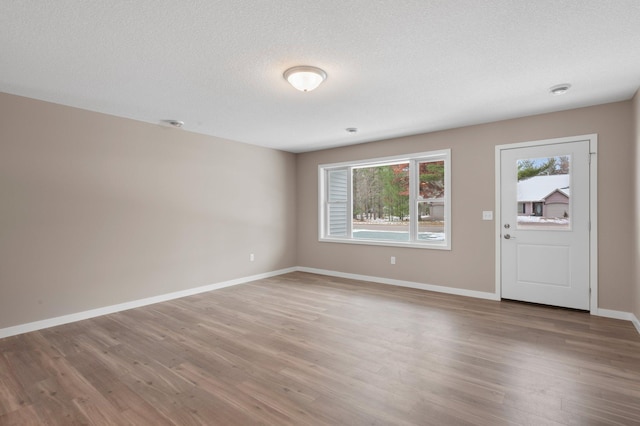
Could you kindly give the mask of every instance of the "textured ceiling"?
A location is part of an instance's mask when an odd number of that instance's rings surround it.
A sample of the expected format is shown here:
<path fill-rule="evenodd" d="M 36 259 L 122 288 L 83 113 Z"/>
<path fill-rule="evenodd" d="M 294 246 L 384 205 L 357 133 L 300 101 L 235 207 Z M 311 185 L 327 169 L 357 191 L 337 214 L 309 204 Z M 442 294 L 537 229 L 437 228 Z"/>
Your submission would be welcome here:
<path fill-rule="evenodd" d="M 640 85 L 640 0 L 355 0 L 174 0 L 99 0 L 0 0 L 0 91 L 154 123 L 171 118 L 185 121 L 184 130 L 295 152 L 308 151 L 578 107 L 630 99 Z M 327 71 L 328 79 L 313 93 L 296 92 L 282 77 L 283 70 L 296 65 L 314 65 Z M 548 87 L 560 83 L 572 83 L 572 89 L 564 96 L 549 96 Z M 344 129 L 357 126 L 359 133 L 350 136 Z"/>

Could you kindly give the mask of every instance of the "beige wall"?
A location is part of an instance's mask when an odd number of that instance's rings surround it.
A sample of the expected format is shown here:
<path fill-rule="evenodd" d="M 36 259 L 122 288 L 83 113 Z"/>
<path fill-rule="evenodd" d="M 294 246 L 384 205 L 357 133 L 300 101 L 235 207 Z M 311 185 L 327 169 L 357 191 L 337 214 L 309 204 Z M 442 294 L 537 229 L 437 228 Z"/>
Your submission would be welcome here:
<path fill-rule="evenodd" d="M 0 328 L 16 325 L 294 266 L 296 262 L 295 247 L 295 155 L 187 132 L 0 93 Z M 256 254 L 256 262 L 248 262 L 250 251 Z"/>
<path fill-rule="evenodd" d="M 634 302 L 633 311 L 637 319 L 640 319 L 640 214 L 639 216 L 640 208 L 640 119 L 640 90 L 635 95 L 632 101 L 633 105 L 634 141 L 635 165 L 634 208 L 635 239 L 634 262 L 635 266 L 634 275 L 634 291 L 633 298 Z"/>
<path fill-rule="evenodd" d="M 495 145 L 595 133 L 599 136 L 599 308 L 630 312 L 631 308 L 634 237 L 630 229 L 635 218 L 632 206 L 633 188 L 625 182 L 632 182 L 634 174 L 632 114 L 631 101 L 623 102 L 499 122 L 303 154 L 297 157 L 298 179 L 298 265 L 308 267 L 487 292 L 495 290 L 495 222 L 481 221 L 482 210 L 495 210 Z M 354 245 L 318 242 L 317 222 L 318 218 L 317 168 L 319 164 L 378 157 L 433 150 L 452 148 L 452 251 Z M 389 256 L 397 256 L 397 265 L 390 265 Z"/>
<path fill-rule="evenodd" d="M 322 151 L 295 155 L 177 130 L 0 93 L 0 328 L 12 326 L 294 266 L 302 266 L 488 292 L 494 291 L 494 223 L 480 220 L 482 210 L 494 210 L 494 145 L 591 133 L 599 134 L 599 272 L 601 308 L 640 313 L 640 224 L 633 208 L 640 177 L 635 172 L 640 165 L 640 95 L 630 101 Z M 453 251 L 445 251 L 322 243 L 317 242 L 317 164 L 393 155 L 443 148 L 452 148 Z M 396 266 L 388 264 L 391 255 L 398 257 Z M 256 262 L 247 261 L 250 252 L 256 253 Z M 619 206 L 612 212 L 607 206 Z"/>

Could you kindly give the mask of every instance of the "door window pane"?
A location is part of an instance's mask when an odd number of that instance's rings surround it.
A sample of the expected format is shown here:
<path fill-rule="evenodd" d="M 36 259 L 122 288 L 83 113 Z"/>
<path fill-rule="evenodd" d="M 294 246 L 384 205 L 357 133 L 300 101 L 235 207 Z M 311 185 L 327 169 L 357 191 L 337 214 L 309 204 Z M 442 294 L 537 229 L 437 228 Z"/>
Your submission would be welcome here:
<path fill-rule="evenodd" d="M 523 159 L 517 161 L 517 225 L 518 229 L 531 230 L 541 229 L 548 230 L 570 230 L 571 195 L 570 180 L 570 166 L 571 160 L 570 155 L 552 157 Z"/>

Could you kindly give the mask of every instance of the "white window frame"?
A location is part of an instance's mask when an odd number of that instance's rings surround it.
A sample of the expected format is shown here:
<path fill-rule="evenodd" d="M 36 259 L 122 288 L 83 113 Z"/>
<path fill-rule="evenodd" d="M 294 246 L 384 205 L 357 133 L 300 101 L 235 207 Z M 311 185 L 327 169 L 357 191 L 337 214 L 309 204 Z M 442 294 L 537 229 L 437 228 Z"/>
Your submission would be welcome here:
<path fill-rule="evenodd" d="M 320 242 L 328 242 L 354 244 L 447 250 L 451 250 L 451 149 L 440 150 L 395 156 L 329 164 L 322 164 L 318 166 L 318 212 L 319 220 L 318 227 L 319 233 L 318 237 Z M 409 207 L 410 211 L 409 236 L 409 242 L 365 239 L 357 239 L 352 237 L 353 200 L 352 184 L 353 178 L 352 170 L 356 168 L 390 165 L 399 163 L 410 163 L 409 186 Z M 420 200 L 418 187 L 419 179 L 419 169 L 418 164 L 427 161 L 444 161 L 445 166 L 444 175 L 445 186 L 444 203 L 444 225 L 445 241 L 422 241 L 417 239 L 417 204 Z M 347 189 L 349 194 L 347 204 L 347 231 L 345 236 L 328 236 L 329 205 L 328 194 L 328 175 L 331 170 L 348 170 Z"/>

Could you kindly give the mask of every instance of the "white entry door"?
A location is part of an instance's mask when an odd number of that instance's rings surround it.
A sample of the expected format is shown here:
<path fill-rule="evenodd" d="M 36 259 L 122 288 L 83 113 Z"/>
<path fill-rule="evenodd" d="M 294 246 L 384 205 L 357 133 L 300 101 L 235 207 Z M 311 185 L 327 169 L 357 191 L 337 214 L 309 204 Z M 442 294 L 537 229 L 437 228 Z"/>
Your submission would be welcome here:
<path fill-rule="evenodd" d="M 589 139 L 570 142 L 500 150 L 500 212 L 501 298 L 586 310 L 590 309 L 590 244 L 589 239 L 590 199 L 590 152 Z"/>

